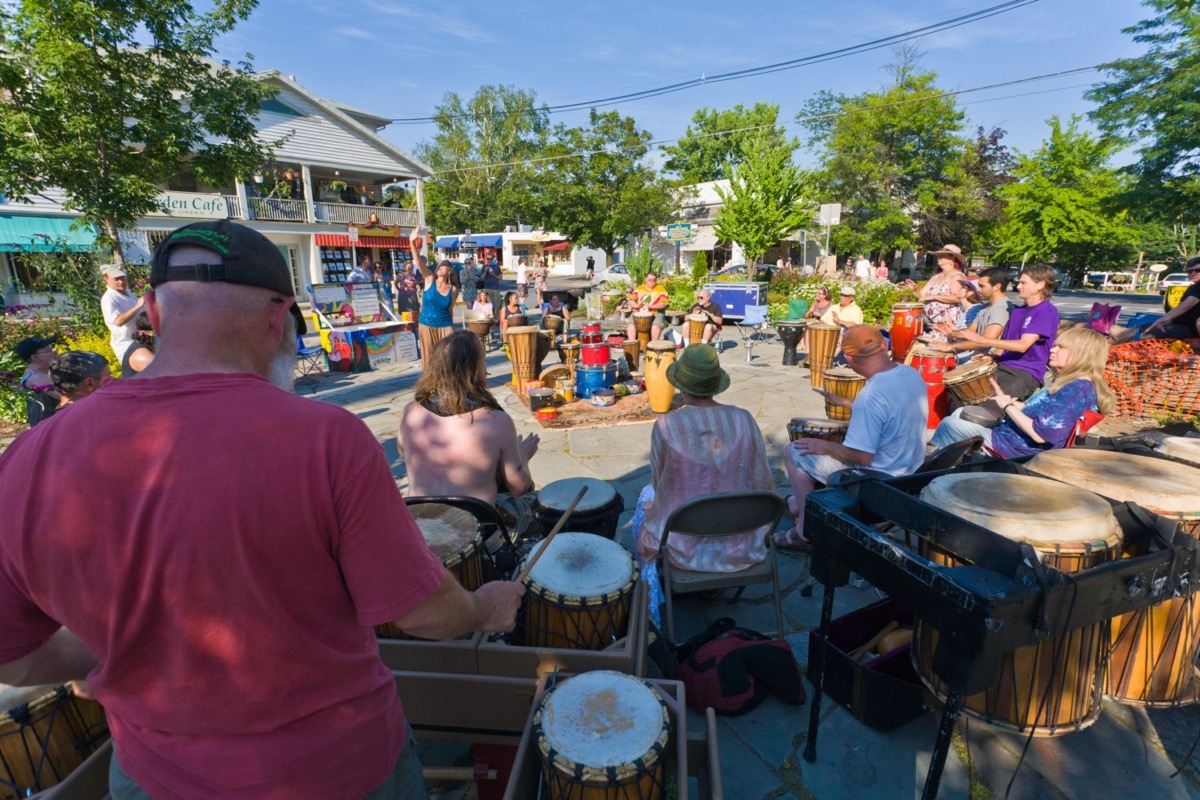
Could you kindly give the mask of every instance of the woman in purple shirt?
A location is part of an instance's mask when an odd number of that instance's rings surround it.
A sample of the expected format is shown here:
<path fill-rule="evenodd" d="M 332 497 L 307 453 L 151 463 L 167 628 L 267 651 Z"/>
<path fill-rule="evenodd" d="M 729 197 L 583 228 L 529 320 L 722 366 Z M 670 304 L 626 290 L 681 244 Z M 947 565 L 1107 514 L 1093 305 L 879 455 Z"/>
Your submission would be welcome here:
<path fill-rule="evenodd" d="M 1002 409 L 1005 417 L 997 427 L 990 429 L 963 419 L 961 409 L 942 421 L 929 443 L 937 448 L 975 436 L 983 437 L 984 443 L 1003 458 L 1011 458 L 1065 446 L 1077 423 L 1088 410 L 1110 413 L 1116 401 L 1103 377 L 1110 345 L 1104 335 L 1085 327 L 1075 327 L 1062 332 L 1050 350 L 1049 365 L 1054 377 L 1046 388 L 1039 389 L 1025 403 L 1008 394 L 993 380 L 994 400 Z"/>

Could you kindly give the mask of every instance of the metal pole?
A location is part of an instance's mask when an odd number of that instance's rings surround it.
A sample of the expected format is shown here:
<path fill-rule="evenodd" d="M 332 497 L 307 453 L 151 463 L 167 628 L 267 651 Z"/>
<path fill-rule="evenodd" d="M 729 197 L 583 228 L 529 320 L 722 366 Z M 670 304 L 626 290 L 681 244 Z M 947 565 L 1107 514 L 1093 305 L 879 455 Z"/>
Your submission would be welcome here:
<path fill-rule="evenodd" d="M 828 645 L 828 637 L 832 615 L 835 586 L 831 583 L 824 585 L 822 604 L 821 620 L 816 634 L 818 645 L 814 654 L 816 663 L 809 663 L 809 677 L 815 676 L 814 689 L 811 701 L 809 727 L 806 746 L 803 755 L 805 761 L 813 764 L 816 760 L 816 747 L 818 730 L 820 722 L 820 708 L 824 684 L 824 674 L 826 662 L 826 652 Z"/>

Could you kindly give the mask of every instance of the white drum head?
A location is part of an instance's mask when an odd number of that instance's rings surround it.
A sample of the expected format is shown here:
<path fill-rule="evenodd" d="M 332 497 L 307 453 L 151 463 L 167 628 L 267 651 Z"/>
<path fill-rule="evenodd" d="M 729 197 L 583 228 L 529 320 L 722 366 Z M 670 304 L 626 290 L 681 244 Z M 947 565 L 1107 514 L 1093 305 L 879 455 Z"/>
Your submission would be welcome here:
<path fill-rule="evenodd" d="M 1152 511 L 1189 514 L 1200 510 L 1200 469 L 1151 457 L 1078 448 L 1041 452 L 1027 463 L 1027 468 L 1036 473 L 1076 486 L 1084 486 L 1100 495 L 1121 501 L 1134 502 Z"/>
<path fill-rule="evenodd" d="M 1200 439 L 1188 437 L 1180 437 L 1175 436 L 1164 438 L 1159 449 L 1161 454 L 1188 461 L 1194 464 L 1200 465 Z M 1199 486 L 1196 491 L 1200 491 Z"/>
<path fill-rule="evenodd" d="M 15 708 L 23 705 L 32 703 L 40 698 L 52 695 L 57 688 L 55 684 L 32 686 L 14 686 L 0 683 L 0 715 L 3 715 Z"/>
<path fill-rule="evenodd" d="M 922 500 L 1013 540 L 1027 542 L 1040 551 L 1053 551 L 1056 546 L 1102 542 L 1112 546 L 1120 541 L 1119 528 L 1110 506 L 1103 498 L 1089 491 L 1031 476 L 975 473 L 940 476 L 930 482 L 920 494 Z"/>
<path fill-rule="evenodd" d="M 440 559 L 444 561 L 464 549 L 477 536 L 477 521 L 473 515 L 456 507 L 432 504 L 411 506 L 410 510 L 430 549 Z"/>
<path fill-rule="evenodd" d="M 606 481 L 590 478 L 567 478 L 550 483 L 537 493 L 537 501 L 543 508 L 565 512 L 582 487 L 586 486 L 588 490 L 576 507 L 576 512 L 588 512 L 597 510 L 612 502 L 616 496 L 616 490 Z"/>
<path fill-rule="evenodd" d="M 662 735 L 664 727 L 663 705 L 657 694 L 642 679 L 612 671 L 592 671 L 563 680 L 549 695 L 543 708 L 542 729 L 547 745 L 571 762 L 594 768 L 618 767 L 630 764 L 650 753 Z"/>
<path fill-rule="evenodd" d="M 599 535 L 581 532 L 560 532 L 550 543 L 549 549 L 535 564 L 529 576 L 530 581 L 551 592 L 570 597 L 599 597 L 613 593 L 628 585 L 634 573 L 633 561 L 628 551 L 615 542 Z M 529 555 L 530 559 L 546 546 L 544 541 L 538 543 Z"/>

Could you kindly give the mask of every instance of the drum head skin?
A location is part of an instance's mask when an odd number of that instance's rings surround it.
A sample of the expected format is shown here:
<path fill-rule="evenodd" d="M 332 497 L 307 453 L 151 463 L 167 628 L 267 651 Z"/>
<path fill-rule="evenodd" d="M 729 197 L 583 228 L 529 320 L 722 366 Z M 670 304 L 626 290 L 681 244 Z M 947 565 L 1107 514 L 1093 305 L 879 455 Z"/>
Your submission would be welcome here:
<path fill-rule="evenodd" d="M 434 504 L 424 504 L 411 507 L 410 510 L 431 551 L 443 561 L 464 549 L 477 536 L 477 520 L 473 515 L 459 508 Z"/>
<path fill-rule="evenodd" d="M 1086 545 L 1101 543 L 1105 547 L 1117 546 L 1122 536 L 1109 503 L 1096 494 L 1079 488 L 1026 475 L 984 474 L 956 474 L 934 478 L 920 494 L 922 500 L 1013 540 L 1027 542 L 1040 551 L 1052 551 L 1057 547 L 1084 550 Z"/>
<path fill-rule="evenodd" d="M 1085 486 L 1100 495 L 1121 501 L 1134 502 L 1152 511 L 1189 514 L 1200 510 L 1200 469 L 1151 457 L 1114 452 L 1100 452 L 1079 447 L 1041 452 L 1027 463 L 1028 470 L 1076 486 Z"/>
<path fill-rule="evenodd" d="M 555 481 L 547 485 L 537 493 L 537 501 L 543 508 L 556 509 L 561 513 L 565 511 L 583 486 L 587 486 L 588 490 L 576 507 L 576 512 L 588 512 L 597 510 L 611 502 L 616 496 L 616 490 L 606 481 L 590 478 L 569 478 Z"/>
<path fill-rule="evenodd" d="M 657 694 L 642 679 L 612 671 L 592 671 L 563 680 L 547 697 L 542 712 L 542 729 L 547 744 L 560 756 L 571 762 L 594 768 L 618 767 L 631 764 L 649 754 L 659 741 L 664 729 L 663 705 Z"/>
<path fill-rule="evenodd" d="M 550 543 L 549 550 L 537 560 L 528 578 L 533 584 L 564 597 L 603 597 L 628 586 L 634 574 L 632 558 L 622 546 L 611 540 L 595 534 L 578 532 L 560 532 Z M 544 541 L 538 543 L 530 554 L 530 558 L 547 546 Z"/>
<path fill-rule="evenodd" d="M 823 374 L 827 380 L 831 379 L 836 380 L 855 382 L 865 382 L 866 379 L 853 370 L 847 367 L 833 367 L 825 370 Z"/>
<path fill-rule="evenodd" d="M 945 374 L 944 378 L 947 383 L 967 379 L 990 372 L 994 372 L 996 368 L 994 362 L 986 362 L 981 362 L 964 365 L 951 370 Z"/>
<path fill-rule="evenodd" d="M 1194 464 L 1200 465 L 1200 439 L 1188 437 L 1180 437 L 1175 436 L 1164 438 L 1158 451 L 1164 455 L 1188 461 Z M 1200 492 L 1200 487 L 1197 487 L 1197 492 Z"/>

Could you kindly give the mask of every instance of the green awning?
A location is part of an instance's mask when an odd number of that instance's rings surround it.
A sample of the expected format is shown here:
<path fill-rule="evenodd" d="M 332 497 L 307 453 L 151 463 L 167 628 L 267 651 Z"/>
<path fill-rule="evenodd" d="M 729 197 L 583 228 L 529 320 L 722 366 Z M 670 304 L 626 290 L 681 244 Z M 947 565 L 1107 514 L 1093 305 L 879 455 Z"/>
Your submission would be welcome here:
<path fill-rule="evenodd" d="M 48 252 L 56 249 L 56 242 L 60 239 L 65 240 L 68 249 L 75 251 L 89 250 L 95 243 L 95 234 L 90 228 L 71 230 L 73 218 L 34 215 L 6 214 L 0 213 L 0 251 L 11 252 Z"/>

